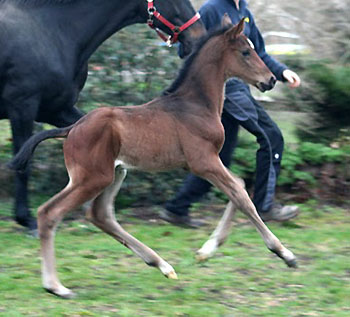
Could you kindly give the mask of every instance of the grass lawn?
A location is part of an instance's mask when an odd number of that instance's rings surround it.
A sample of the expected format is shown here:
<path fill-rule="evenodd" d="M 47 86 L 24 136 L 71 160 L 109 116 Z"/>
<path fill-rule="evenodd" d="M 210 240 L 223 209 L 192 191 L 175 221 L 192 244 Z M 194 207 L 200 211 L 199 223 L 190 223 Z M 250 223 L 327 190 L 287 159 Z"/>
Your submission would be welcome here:
<path fill-rule="evenodd" d="M 38 240 L 26 237 L 21 228 L 8 219 L 11 207 L 9 203 L 0 203 L 0 316 L 239 316 L 350 316 L 350 217 L 349 210 L 318 206 L 316 202 L 312 201 L 302 206 L 302 213 L 295 221 L 284 224 L 272 223 L 268 226 L 299 258 L 299 269 L 288 269 L 281 260 L 267 250 L 252 225 L 240 213 L 236 218 L 232 234 L 226 244 L 222 246 L 215 257 L 205 263 L 195 263 L 194 252 L 206 239 L 213 229 L 221 213 L 205 210 L 195 210 L 193 214 L 204 218 L 208 224 L 202 229 L 196 230 L 179 228 L 163 223 L 153 216 L 154 210 L 120 210 L 118 217 L 125 229 L 154 249 L 177 270 L 179 281 L 165 279 L 158 270 L 147 266 L 130 251 L 88 223 L 81 217 L 65 221 L 59 228 L 56 241 L 59 275 L 63 284 L 73 289 L 78 295 L 74 300 L 63 300 L 45 292 L 41 287 L 40 275 L 39 244 Z M 213 210 L 219 210 L 216 205 Z"/>

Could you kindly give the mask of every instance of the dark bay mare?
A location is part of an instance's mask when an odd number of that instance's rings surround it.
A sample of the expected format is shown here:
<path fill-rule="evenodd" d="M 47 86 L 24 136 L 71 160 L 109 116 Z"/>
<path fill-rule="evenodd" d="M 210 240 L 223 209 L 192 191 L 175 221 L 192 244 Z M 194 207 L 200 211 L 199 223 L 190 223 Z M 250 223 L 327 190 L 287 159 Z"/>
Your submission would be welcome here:
<path fill-rule="evenodd" d="M 245 213 L 261 235 L 267 247 L 283 259 L 288 266 L 296 267 L 296 259 L 292 252 L 285 248 L 261 220 L 240 179 L 233 175 L 222 163 L 218 155 L 224 141 L 224 130 L 220 120 L 223 107 L 223 92 L 225 80 L 233 76 L 238 76 L 263 91 L 272 88 L 275 83 L 275 78 L 258 56 L 243 33 L 244 19 L 235 28 L 226 20 L 223 28 L 210 35 L 186 61 L 183 69 L 171 87 L 161 96 L 144 105 L 136 106 L 101 108 L 92 111 L 70 127 L 40 132 L 29 139 L 12 161 L 12 167 L 18 169 L 25 168 L 36 146 L 42 141 L 48 138 L 66 138 L 64 145 L 65 162 L 70 180 L 65 188 L 38 209 L 38 221 L 42 255 L 42 275 L 44 288 L 50 292 L 63 297 L 70 297 L 74 294 L 60 283 L 55 269 L 54 236 L 58 224 L 65 214 L 89 200 L 94 200 L 86 215 L 95 225 L 129 248 L 144 260 L 148 265 L 155 266 L 168 278 L 178 278 L 173 268 L 152 250 L 125 231 L 116 220 L 114 210 L 114 199 L 119 190 L 128 168 L 135 168 L 147 171 L 161 171 L 177 168 L 185 168 L 197 175 L 210 181 L 229 197 L 230 201 L 222 218 L 213 234 L 198 252 L 198 259 L 203 260 L 211 256 L 228 235 L 232 217 L 236 207 Z"/>
<path fill-rule="evenodd" d="M 126 26 L 137 23 L 146 23 L 171 35 L 170 42 L 179 39 L 189 52 L 194 41 L 205 33 L 205 29 L 189 0 L 81 0 L 0 0 L 0 119 L 9 119 L 11 123 L 14 153 L 18 152 L 24 142 L 31 136 L 34 121 L 49 123 L 58 127 L 70 126 L 84 115 L 75 106 L 79 93 L 83 87 L 87 77 L 88 59 L 101 43 L 114 33 Z M 16 198 L 15 213 L 17 222 L 32 229 L 36 228 L 36 221 L 30 214 L 28 207 L 27 192 L 28 170 L 24 173 L 16 173 Z"/>

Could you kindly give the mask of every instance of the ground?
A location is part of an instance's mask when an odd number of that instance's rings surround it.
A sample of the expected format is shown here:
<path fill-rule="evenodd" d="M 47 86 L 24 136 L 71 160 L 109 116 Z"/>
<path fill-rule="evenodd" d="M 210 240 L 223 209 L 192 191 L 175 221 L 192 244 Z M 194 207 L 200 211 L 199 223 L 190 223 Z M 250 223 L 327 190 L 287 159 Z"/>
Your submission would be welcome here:
<path fill-rule="evenodd" d="M 74 290 L 78 295 L 74 300 L 63 300 L 45 292 L 41 287 L 40 274 L 39 241 L 27 237 L 22 229 L 10 220 L 11 202 L 0 202 L 0 316 L 298 316 L 350 316 L 349 296 L 350 292 L 350 229 L 350 210 L 327 206 L 320 206 L 313 200 L 301 206 L 301 215 L 295 220 L 285 224 L 275 223 L 269 224 L 270 229 L 297 255 L 299 262 L 298 270 L 287 268 L 282 261 L 266 249 L 259 235 L 243 215 L 237 214 L 232 232 L 226 244 L 221 247 L 215 257 L 204 263 L 196 263 L 194 253 L 209 236 L 220 216 L 223 205 L 197 205 L 192 215 L 205 219 L 206 225 L 199 230 L 179 228 L 165 223 L 157 218 L 157 208 L 124 209 L 118 212 L 118 218 L 126 230 L 154 249 L 176 269 L 180 280 L 168 280 L 157 270 L 147 266 L 129 250 L 87 222 L 79 212 L 65 221 L 58 230 L 56 242 L 59 275 L 63 283 Z M 34 202 L 40 204 L 41 197 Z"/>

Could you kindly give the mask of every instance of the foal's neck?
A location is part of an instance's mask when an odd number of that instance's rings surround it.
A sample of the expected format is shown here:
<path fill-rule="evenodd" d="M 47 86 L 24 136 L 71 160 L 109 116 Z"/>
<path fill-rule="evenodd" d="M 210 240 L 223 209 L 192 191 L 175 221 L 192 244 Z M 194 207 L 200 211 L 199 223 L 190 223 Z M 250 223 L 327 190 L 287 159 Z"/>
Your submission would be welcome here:
<path fill-rule="evenodd" d="M 218 38 L 211 41 L 210 45 L 205 45 L 200 51 L 190 67 L 188 74 L 184 80 L 182 85 L 179 87 L 178 92 L 187 98 L 192 100 L 201 107 L 205 106 L 207 108 L 212 112 L 214 112 L 221 116 L 224 98 L 225 74 L 223 59 L 222 41 Z"/>

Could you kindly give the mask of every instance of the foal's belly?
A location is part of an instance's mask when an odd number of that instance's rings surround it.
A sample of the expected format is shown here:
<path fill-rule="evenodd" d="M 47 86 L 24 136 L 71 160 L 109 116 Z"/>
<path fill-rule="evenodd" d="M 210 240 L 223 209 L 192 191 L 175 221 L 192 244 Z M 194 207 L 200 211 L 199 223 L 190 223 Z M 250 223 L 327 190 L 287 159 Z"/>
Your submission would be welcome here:
<path fill-rule="evenodd" d="M 153 130 L 148 132 L 146 131 L 130 133 L 130 137 L 122 138 L 119 154 L 117 160 L 123 162 L 124 166 L 141 170 L 150 171 L 163 171 L 187 166 L 186 165 L 186 161 L 181 149 L 178 139 L 172 135 L 169 131 L 161 131 Z"/>
<path fill-rule="evenodd" d="M 187 166 L 185 158 L 182 153 L 174 149 L 170 146 L 165 146 L 163 150 L 158 150 L 150 149 L 150 147 L 144 146 L 139 146 L 139 147 L 126 151 L 123 149 L 115 161 L 115 165 L 121 165 L 128 169 L 136 169 L 146 171 L 165 171 L 178 168 L 183 168 Z"/>

